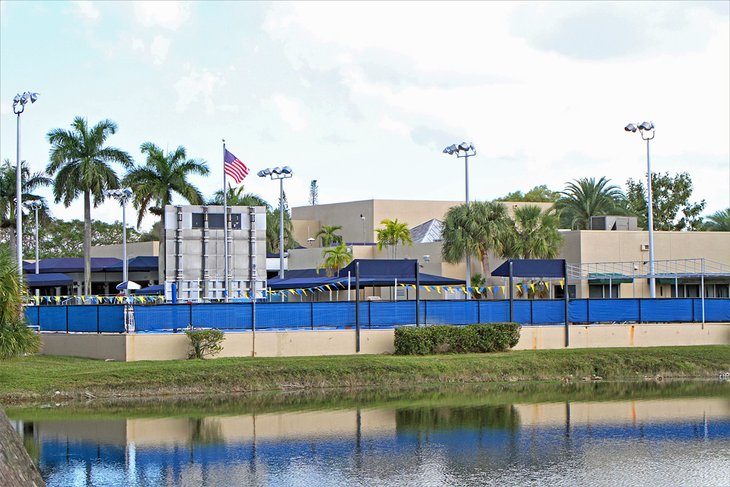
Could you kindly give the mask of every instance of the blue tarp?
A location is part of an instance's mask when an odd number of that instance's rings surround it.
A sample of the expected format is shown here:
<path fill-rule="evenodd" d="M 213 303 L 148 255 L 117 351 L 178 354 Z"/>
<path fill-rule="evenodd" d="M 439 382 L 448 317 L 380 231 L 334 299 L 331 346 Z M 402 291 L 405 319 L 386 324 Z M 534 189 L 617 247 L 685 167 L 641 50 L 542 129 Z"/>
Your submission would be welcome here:
<path fill-rule="evenodd" d="M 512 261 L 512 277 L 556 278 L 564 278 L 564 265 L 565 261 L 561 259 L 513 259 L 505 262 L 491 273 L 492 276 L 505 277 L 509 277 L 510 273 L 509 266 Z"/>
<path fill-rule="evenodd" d="M 30 288 L 63 286 L 68 286 L 73 283 L 72 278 L 63 273 L 48 273 L 44 274 L 26 274 L 24 277 L 27 283 Z"/>

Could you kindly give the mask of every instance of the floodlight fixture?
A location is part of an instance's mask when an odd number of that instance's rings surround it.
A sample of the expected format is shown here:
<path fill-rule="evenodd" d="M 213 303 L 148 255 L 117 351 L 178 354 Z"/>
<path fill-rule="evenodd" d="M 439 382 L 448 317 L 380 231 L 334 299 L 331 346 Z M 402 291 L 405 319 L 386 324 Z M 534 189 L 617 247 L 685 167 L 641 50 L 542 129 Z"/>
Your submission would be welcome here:
<path fill-rule="evenodd" d="M 282 167 L 266 168 L 256 173 L 260 177 L 269 177 L 273 180 L 277 179 L 280 180 L 280 205 L 279 210 L 280 214 L 279 251 L 280 263 L 279 274 L 279 278 L 284 279 L 284 273 L 284 207 L 283 184 L 283 180 L 293 176 L 293 171 L 291 167 L 287 166 Z"/>
<path fill-rule="evenodd" d="M 626 126 L 624 130 L 626 130 L 625 131 L 634 133 L 637 131 L 637 127 L 634 124 L 630 123 L 627 125 Z"/>

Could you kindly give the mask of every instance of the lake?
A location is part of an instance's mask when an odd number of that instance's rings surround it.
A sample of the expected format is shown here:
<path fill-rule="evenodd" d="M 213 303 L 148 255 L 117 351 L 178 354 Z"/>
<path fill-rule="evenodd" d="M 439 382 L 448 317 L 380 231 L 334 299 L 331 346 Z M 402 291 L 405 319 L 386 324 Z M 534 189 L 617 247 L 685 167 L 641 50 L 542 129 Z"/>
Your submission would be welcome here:
<path fill-rule="evenodd" d="M 269 486 L 411 485 L 415 486 L 474 485 L 669 485 L 730 486 L 730 384 L 719 382 L 644 383 L 571 384 L 556 386 L 515 384 L 426 388 L 401 391 L 341 391 L 264 394 L 253 396 L 111 402 L 93 401 L 86 404 L 52 404 L 31 408 L 8 408 L 7 413 L 49 486 Z"/>

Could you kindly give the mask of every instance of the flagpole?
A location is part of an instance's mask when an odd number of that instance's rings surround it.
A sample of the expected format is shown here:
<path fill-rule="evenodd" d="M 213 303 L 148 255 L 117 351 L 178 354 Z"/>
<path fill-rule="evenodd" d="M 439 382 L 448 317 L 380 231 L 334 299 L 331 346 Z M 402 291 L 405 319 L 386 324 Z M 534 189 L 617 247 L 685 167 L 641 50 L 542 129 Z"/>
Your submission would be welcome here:
<path fill-rule="evenodd" d="M 225 144 L 225 139 L 223 139 L 223 154 L 224 166 L 223 177 L 224 223 L 224 301 L 228 303 L 229 277 L 229 272 L 228 265 L 229 267 L 228 248 L 228 223 L 227 200 L 226 177 L 225 164 L 225 155 L 226 151 Z"/>

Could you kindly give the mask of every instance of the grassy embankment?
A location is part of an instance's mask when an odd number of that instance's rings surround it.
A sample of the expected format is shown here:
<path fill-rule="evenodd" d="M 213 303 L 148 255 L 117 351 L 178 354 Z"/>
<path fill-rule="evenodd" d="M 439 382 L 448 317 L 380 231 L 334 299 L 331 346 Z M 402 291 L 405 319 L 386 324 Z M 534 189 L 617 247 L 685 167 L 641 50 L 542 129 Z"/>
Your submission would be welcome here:
<path fill-rule="evenodd" d="M 39 400 L 83 397 L 87 392 L 98 398 L 113 397 L 138 397 L 167 395 L 241 393 L 256 391 L 372 387 L 402 387 L 420 384 L 533 381 L 559 382 L 571 377 L 578 382 L 585 377 L 599 376 L 606 380 L 638 380 L 660 376 L 667 378 L 717 378 L 719 373 L 730 370 L 730 346 L 699 346 L 689 347 L 523 351 L 489 354 L 421 356 L 359 356 L 268 358 L 232 358 L 189 361 L 141 362 L 123 363 L 64 357 L 36 356 L 14 359 L 0 363 L 0 403 L 6 404 Z"/>

